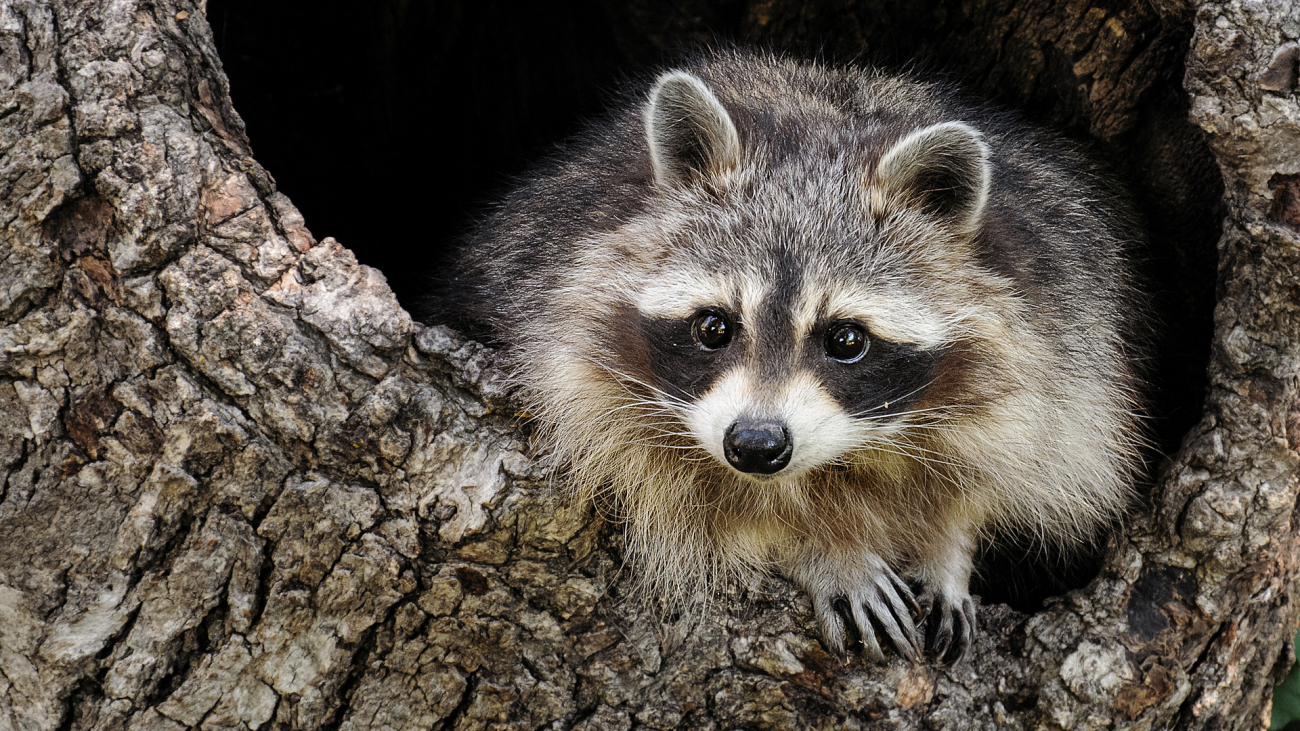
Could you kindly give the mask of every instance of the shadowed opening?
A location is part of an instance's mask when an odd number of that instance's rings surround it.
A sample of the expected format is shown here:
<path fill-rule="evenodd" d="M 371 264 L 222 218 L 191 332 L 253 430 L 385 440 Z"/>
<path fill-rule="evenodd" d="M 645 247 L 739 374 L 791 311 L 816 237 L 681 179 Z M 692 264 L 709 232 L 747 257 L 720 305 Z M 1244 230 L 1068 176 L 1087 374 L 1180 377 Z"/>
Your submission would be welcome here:
<path fill-rule="evenodd" d="M 427 282 L 477 215 L 520 172 L 603 108 L 623 79 L 655 70 L 684 51 L 723 38 L 832 62 L 870 61 L 952 77 L 975 95 L 1022 110 L 1030 119 L 1091 143 L 1128 184 L 1151 237 L 1140 259 L 1161 321 L 1154 332 L 1152 475 L 1201 414 L 1210 341 L 1222 181 L 1199 131 L 1187 121 L 1187 99 L 1180 86 L 1191 19 L 1161 18 L 1142 0 L 1116 2 L 1106 17 L 1125 24 L 1126 37 L 1141 39 L 1114 68 L 1125 69 L 1137 58 L 1149 65 L 1146 88 L 1093 98 L 1089 91 L 1109 80 L 1075 76 L 1080 60 L 1096 52 L 1088 39 L 1050 36 L 1061 24 L 1039 20 L 1056 10 L 1025 3 L 1025 23 L 1007 32 L 1008 4 L 977 1 L 957 6 L 939 1 L 859 3 L 824 14 L 799 2 L 729 0 L 725 2 L 582 1 L 558 5 L 384 0 L 366 3 L 210 0 L 206 10 L 230 83 L 234 106 L 245 121 L 255 155 L 299 208 L 316 237 L 333 236 L 386 275 L 402 304 L 415 311 Z M 987 551 L 972 592 L 1023 610 L 1034 610 L 1045 598 L 1085 584 L 1096 574 L 1101 547 L 1069 557 L 1042 554 L 1026 536 L 1009 536 L 1002 550 Z"/>

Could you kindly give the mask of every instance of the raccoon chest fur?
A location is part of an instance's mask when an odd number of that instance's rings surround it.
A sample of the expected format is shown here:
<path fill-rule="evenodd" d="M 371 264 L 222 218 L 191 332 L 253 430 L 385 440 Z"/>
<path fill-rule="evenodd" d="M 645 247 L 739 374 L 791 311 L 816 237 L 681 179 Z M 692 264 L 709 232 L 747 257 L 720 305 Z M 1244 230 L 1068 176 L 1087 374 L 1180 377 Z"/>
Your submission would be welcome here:
<path fill-rule="evenodd" d="M 951 88 L 869 69 L 833 68 L 731 51 L 665 73 L 564 148 L 507 196 L 476 232 L 434 307 L 497 345 L 539 423 L 541 444 L 568 466 L 566 483 L 627 521 L 627 550 L 642 588 L 654 594 L 688 598 L 745 573 L 781 570 L 810 593 L 825 645 L 839 652 L 855 637 L 868 657 L 882 659 L 884 644 L 915 660 L 927 653 L 949 663 L 960 659 L 977 631 L 969 584 L 976 542 L 995 529 L 1022 528 L 1064 545 L 1087 537 L 1123 509 L 1136 463 L 1138 383 L 1131 354 L 1138 310 L 1125 252 L 1138 236 L 1108 182 L 1075 147 L 1000 111 L 966 103 Z"/>

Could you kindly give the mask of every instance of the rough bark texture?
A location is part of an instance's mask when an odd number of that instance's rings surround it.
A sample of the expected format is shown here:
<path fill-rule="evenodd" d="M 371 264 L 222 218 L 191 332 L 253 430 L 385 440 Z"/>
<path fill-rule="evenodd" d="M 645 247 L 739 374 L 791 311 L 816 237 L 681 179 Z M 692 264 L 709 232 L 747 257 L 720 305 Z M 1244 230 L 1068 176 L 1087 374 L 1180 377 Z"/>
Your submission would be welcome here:
<path fill-rule="evenodd" d="M 731 590 L 700 616 L 663 618 L 622 600 L 618 531 L 550 489 L 546 459 L 530 457 L 488 353 L 444 329 L 419 326 L 398 305 L 382 278 L 330 238 L 319 242 L 250 154 L 200 7 L 170 0 L 87 3 L 0 0 L 0 553 L 0 729 L 829 728 L 970 729 L 1263 728 L 1273 683 L 1292 661 L 1300 551 L 1295 526 L 1300 456 L 1300 102 L 1296 87 L 1300 10 L 1280 0 L 1182 5 L 974 4 L 934 22 L 982 49 L 991 42 L 1007 54 L 987 71 L 1029 79 L 1055 64 L 1077 79 L 1089 131 L 1105 141 L 1126 133 L 1156 72 L 1177 64 L 1193 27 L 1185 84 L 1227 185 L 1207 413 L 1110 551 L 1101 577 L 1030 617 L 996 604 L 979 609 L 984 633 L 959 669 L 834 662 L 813 637 L 807 601 L 778 578 Z M 812 23 L 817 15 L 801 5 L 760 2 L 747 9 L 746 23 L 779 42 L 782 23 Z M 844 33 L 864 28 L 872 13 L 842 8 Z"/>

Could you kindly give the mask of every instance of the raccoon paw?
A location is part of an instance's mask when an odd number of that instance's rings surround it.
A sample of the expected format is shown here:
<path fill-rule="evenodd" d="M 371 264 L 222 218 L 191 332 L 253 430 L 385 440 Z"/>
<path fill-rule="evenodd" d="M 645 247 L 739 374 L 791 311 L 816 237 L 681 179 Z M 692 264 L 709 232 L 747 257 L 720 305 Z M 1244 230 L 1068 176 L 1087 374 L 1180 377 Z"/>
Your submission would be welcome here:
<path fill-rule="evenodd" d="M 972 644 L 977 631 L 977 622 L 974 602 L 968 593 L 953 593 L 938 591 L 925 591 L 920 599 L 923 619 L 920 624 L 925 627 L 926 651 L 939 663 L 951 667 L 961 661 Z"/>
<path fill-rule="evenodd" d="M 915 663 L 920 661 L 920 642 L 916 629 L 916 617 L 920 615 L 920 609 L 909 587 L 887 566 L 882 563 L 880 570 L 870 580 L 856 587 L 838 587 L 830 591 L 810 591 L 824 642 L 830 649 L 842 657 L 845 653 L 846 620 L 850 620 L 863 646 L 864 654 L 868 660 L 882 664 L 886 659 L 878 633 L 885 637 L 900 655 Z"/>

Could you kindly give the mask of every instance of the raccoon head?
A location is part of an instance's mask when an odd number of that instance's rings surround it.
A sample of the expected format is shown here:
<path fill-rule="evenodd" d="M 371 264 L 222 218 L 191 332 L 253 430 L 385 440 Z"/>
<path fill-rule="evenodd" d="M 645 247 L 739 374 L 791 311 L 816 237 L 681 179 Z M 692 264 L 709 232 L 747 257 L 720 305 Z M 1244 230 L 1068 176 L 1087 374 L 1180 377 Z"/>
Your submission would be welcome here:
<path fill-rule="evenodd" d="M 765 139 L 763 131 L 740 125 L 703 81 L 687 72 L 662 75 L 652 90 L 644 121 L 656 189 L 678 207 L 678 225 L 648 282 L 638 285 L 633 306 L 648 381 L 665 408 L 674 411 L 695 443 L 733 473 L 751 480 L 787 482 L 813 470 L 848 463 L 868 453 L 897 454 L 899 431 L 920 423 L 919 413 L 939 406 L 922 402 L 940 378 L 944 359 L 962 338 L 966 321 L 977 308 L 937 280 L 957 250 L 978 231 L 990 183 L 988 152 L 979 132 L 962 122 L 943 122 L 904 132 L 875 155 L 865 140 L 860 148 L 787 153 L 776 163 L 768 152 L 782 141 Z"/>

